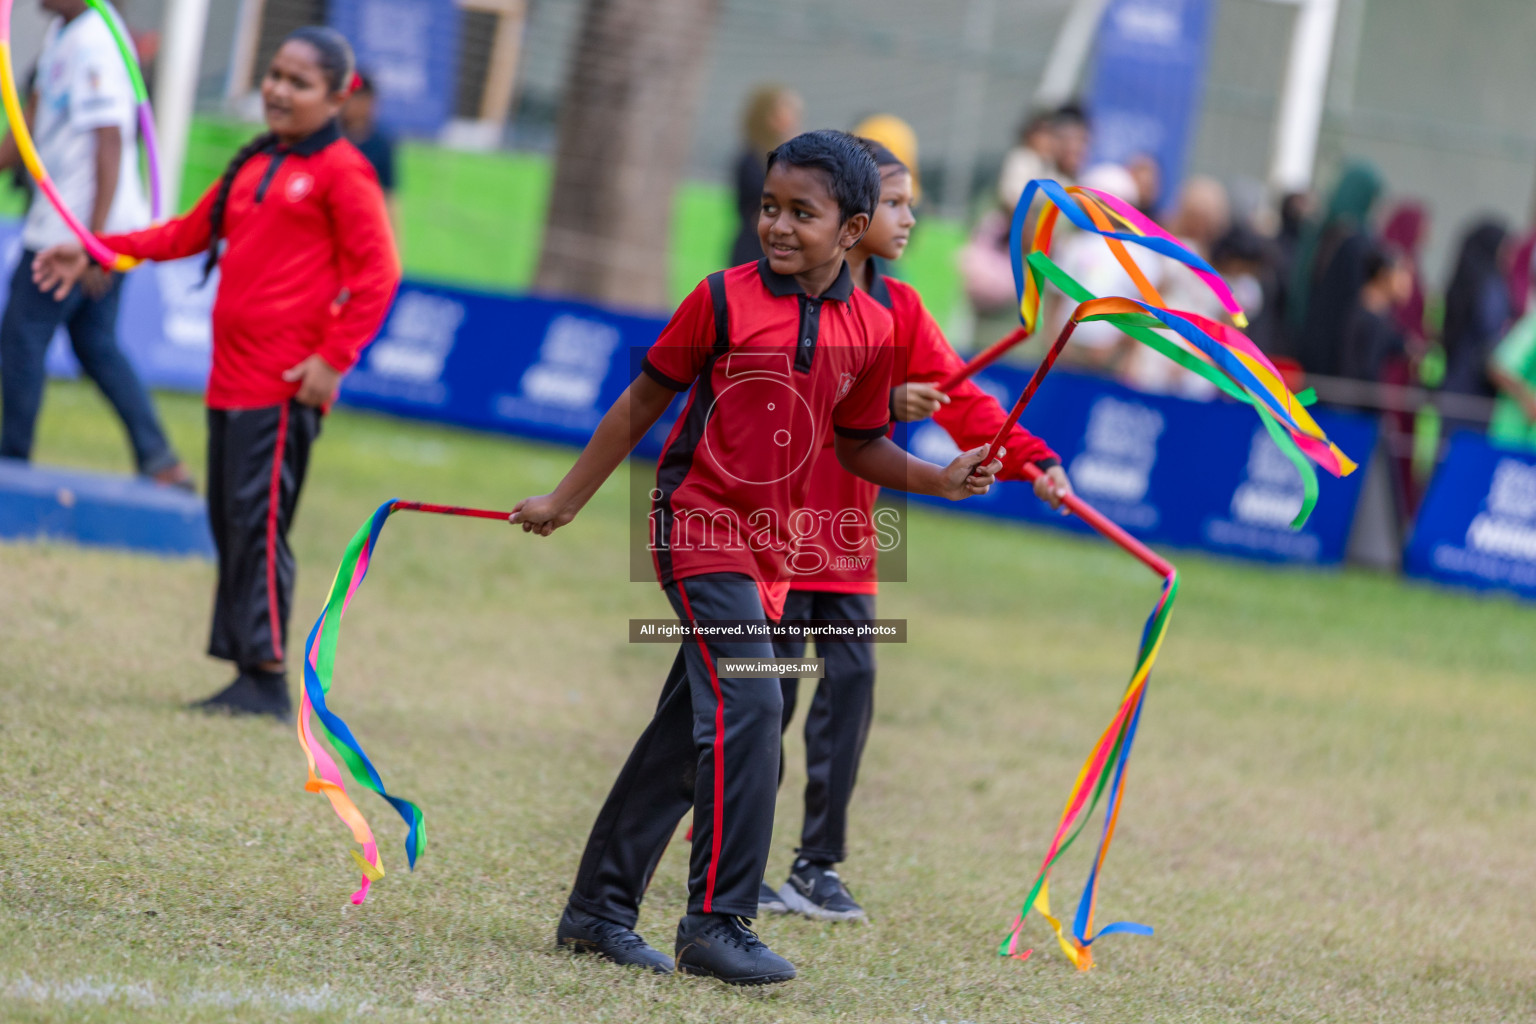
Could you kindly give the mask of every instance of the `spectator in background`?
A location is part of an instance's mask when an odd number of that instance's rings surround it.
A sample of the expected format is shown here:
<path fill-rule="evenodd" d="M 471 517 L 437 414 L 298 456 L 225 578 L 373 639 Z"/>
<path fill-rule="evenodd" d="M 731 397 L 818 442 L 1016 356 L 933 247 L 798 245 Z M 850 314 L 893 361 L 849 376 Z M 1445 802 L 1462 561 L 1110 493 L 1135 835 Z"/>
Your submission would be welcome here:
<path fill-rule="evenodd" d="M 1213 177 L 1195 176 L 1184 182 L 1166 228 L 1185 246 L 1209 262 L 1213 257 L 1217 242 L 1227 234 L 1231 226 L 1230 202 L 1225 187 Z M 1159 353 L 1137 343 L 1129 349 L 1121 375 L 1124 382 L 1139 390 L 1180 395 L 1187 398 L 1206 399 L 1216 396 L 1215 386 Z M 1154 278 L 1168 308 L 1190 311 L 1214 319 L 1224 318 L 1224 309 L 1210 288 L 1187 268 L 1170 259 L 1162 259 L 1160 283 Z M 1188 348 L 1181 339 L 1171 338 L 1174 342 Z"/>
<path fill-rule="evenodd" d="M 1420 203 L 1404 200 L 1396 205 L 1386 219 L 1382 234 L 1383 240 L 1404 254 L 1410 284 L 1405 293 L 1392 307 L 1392 316 L 1402 333 L 1402 352 L 1386 359 L 1374 378 L 1388 385 L 1407 386 L 1418 383 L 1418 366 L 1428 347 L 1429 328 L 1425 321 L 1426 303 L 1420 270 L 1419 257 L 1427 231 L 1427 212 Z M 1410 521 L 1422 497 L 1425 481 L 1415 470 L 1413 456 L 1418 417 L 1414 411 L 1402 408 L 1384 413 L 1381 420 L 1385 445 L 1403 523 Z"/>
<path fill-rule="evenodd" d="M 1406 341 L 1415 351 L 1420 351 L 1427 336 L 1425 321 L 1426 301 L 1420 268 L 1420 259 L 1427 230 L 1427 211 L 1421 203 L 1410 199 L 1395 203 L 1385 220 L 1381 235 L 1383 241 L 1394 247 L 1403 258 L 1411 286 L 1407 295 L 1393 307 L 1392 315 L 1404 333 Z"/>
<path fill-rule="evenodd" d="M 1487 371 L 1490 355 L 1508 327 L 1512 306 L 1501 258 L 1508 232 L 1502 222 L 1491 218 L 1477 222 L 1464 236 L 1451 283 L 1446 292 L 1443 343 L 1446 359 L 1446 369 L 1443 390 L 1456 393 L 1492 397 L 1495 392 Z"/>
<path fill-rule="evenodd" d="M 38 287 L 31 276 L 36 252 L 76 238 L 49 201 L 34 193 L 22 232 L 23 251 L 14 273 L 0 329 L 0 456 L 29 460 L 45 386 L 45 353 L 56 328 L 64 325 L 81 368 L 113 406 L 128 435 L 138 473 L 160 483 L 191 489 L 190 475 L 169 443 L 148 393 L 118 344 L 116 331 L 122 276 L 92 265 L 61 301 Z M 38 150 L 65 204 L 96 234 L 140 229 L 150 221 L 150 209 L 139 178 L 135 100 L 130 80 L 105 19 L 81 0 L 43 0 L 42 7 L 57 16 L 47 29 L 26 116 Z M 0 169 L 12 169 L 22 163 L 13 135 L 0 144 Z"/>
<path fill-rule="evenodd" d="M 1156 218 L 1162 186 L 1161 168 L 1156 158 L 1152 154 L 1140 153 L 1130 158 L 1125 167 L 1137 184 L 1137 199 L 1133 204 L 1137 210 L 1150 218 Z"/>
<path fill-rule="evenodd" d="M 395 165 L 395 145 L 392 139 L 378 127 L 376 115 L 377 98 L 372 78 L 360 70 L 356 75 L 355 87 L 342 106 L 340 115 L 343 131 L 348 140 L 359 150 L 373 168 L 387 200 L 392 201 L 396 184 Z"/>
<path fill-rule="evenodd" d="M 1273 258 L 1267 240 L 1247 224 L 1235 223 L 1217 242 L 1210 256 L 1211 265 L 1225 281 L 1250 322 L 1249 335 L 1262 350 L 1269 351 L 1267 330 L 1261 330 L 1259 326 L 1273 320 Z"/>
<path fill-rule="evenodd" d="M 1060 172 L 1057 166 L 1058 137 L 1053 120 L 1053 114 L 1045 111 L 1033 111 L 1020 127 L 1016 144 L 1005 156 L 998 180 L 997 193 L 1000 206 L 1010 217 L 1024 189 L 1031 180 L 1043 178 L 1060 178 Z"/>
<path fill-rule="evenodd" d="M 916 133 L 905 120 L 890 114 L 876 114 L 863 118 L 852 130 L 851 134 L 882 144 L 906 168 L 911 187 L 912 205 L 916 205 L 921 199 L 921 188 L 918 167 L 919 153 Z"/>
<path fill-rule="evenodd" d="M 1533 262 L 1536 262 L 1536 232 L 1531 232 L 1513 249 L 1508 274 L 1508 291 L 1512 307 L 1512 317 L 1517 318 L 1523 317 L 1530 304 L 1531 290 L 1536 281 L 1533 277 Z"/>
<path fill-rule="evenodd" d="M 1006 155 L 997 186 L 998 205 L 984 212 L 960 254 L 960 267 L 968 298 L 978 318 L 976 326 L 977 340 L 986 343 L 1012 329 L 1017 320 L 1009 250 L 1010 224 L 1017 203 L 1030 180 L 1049 178 L 1065 185 L 1073 185 L 1088 151 L 1088 121 L 1081 107 L 1071 103 L 1052 112 L 1033 111 L 1020 128 L 1017 145 Z M 1026 239 L 1032 236 L 1035 220 L 1047 200 L 1036 197 L 1023 228 Z M 1135 202 L 1135 189 L 1126 201 Z"/>
<path fill-rule="evenodd" d="M 1136 283 L 1101 236 L 1087 232 L 1071 232 L 1052 245 L 1055 258 L 1061 269 L 1097 297 L 1122 296 L 1140 298 Z M 1136 356 L 1137 343 L 1112 324 L 1102 321 L 1080 322 L 1060 356 L 1062 364 L 1117 377 Z M 1129 172 L 1120 165 L 1104 163 L 1090 168 L 1081 180 L 1083 185 L 1133 203 L 1138 187 Z M 1040 327 L 1047 347 L 1055 341 L 1077 304 L 1054 289 L 1045 291 Z M 1137 268 L 1155 288 L 1161 288 L 1165 271 L 1164 258 L 1140 245 L 1131 244 L 1124 247 Z"/>
<path fill-rule="evenodd" d="M 1278 206 L 1278 223 L 1274 231 L 1274 244 L 1271 248 L 1271 272 L 1276 283 L 1273 292 L 1273 353 L 1293 358 L 1297 349 L 1289 325 L 1289 311 L 1292 303 L 1291 285 L 1302 234 L 1312 214 L 1312 196 L 1306 192 L 1286 193 Z"/>
<path fill-rule="evenodd" d="M 1084 170 L 1090 149 L 1091 139 L 1089 118 L 1085 109 L 1077 103 L 1066 103 L 1053 114 L 1052 122 L 1056 138 L 1055 149 L 1055 162 L 1065 184 L 1071 184 Z"/>
<path fill-rule="evenodd" d="M 743 148 L 737 158 L 734 175 L 739 228 L 730 253 L 730 267 L 762 259 L 763 253 L 757 230 L 768 153 L 799 133 L 803 111 L 803 102 L 797 93 L 781 85 L 764 85 L 756 89 L 749 98 L 742 115 Z"/>
<path fill-rule="evenodd" d="M 1489 438 L 1499 443 L 1527 448 L 1536 448 L 1536 311 L 1530 311 L 1523 316 L 1496 347 L 1487 365 L 1488 376 L 1498 394 L 1493 415 L 1488 430 Z"/>
<path fill-rule="evenodd" d="M 1407 354 L 1406 333 L 1398 318 L 1398 312 L 1411 298 L 1414 285 L 1413 265 L 1406 253 L 1390 242 L 1374 241 L 1369 243 L 1362 257 L 1362 283 L 1359 302 L 1346 332 L 1340 368 L 1340 376 L 1362 381 L 1379 382 L 1385 380 L 1392 365 L 1405 359 Z"/>
<path fill-rule="evenodd" d="M 1345 333 L 1354 315 L 1362 282 L 1363 257 L 1369 242 L 1369 215 L 1380 194 L 1383 182 L 1374 167 L 1361 161 L 1346 166 L 1322 220 L 1307 224 L 1300 238 L 1288 296 L 1287 323 L 1299 362 L 1307 373 L 1335 376 L 1339 373 Z"/>

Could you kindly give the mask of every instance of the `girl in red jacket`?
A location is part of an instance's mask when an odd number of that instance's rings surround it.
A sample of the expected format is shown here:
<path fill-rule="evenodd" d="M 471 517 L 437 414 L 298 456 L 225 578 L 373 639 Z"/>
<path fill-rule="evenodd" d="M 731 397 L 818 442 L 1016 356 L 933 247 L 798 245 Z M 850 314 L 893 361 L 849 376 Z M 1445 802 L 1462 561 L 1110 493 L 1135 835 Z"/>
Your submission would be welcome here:
<path fill-rule="evenodd" d="M 144 230 L 101 239 L 113 251 L 141 259 L 170 260 L 207 252 L 205 273 L 220 272 L 213 312 L 212 367 L 207 390 L 209 519 L 218 552 L 218 578 L 209 654 L 235 664 L 240 672 L 225 689 L 196 705 L 208 709 L 288 718 L 292 710 L 284 663 L 296 563 L 287 536 L 323 413 L 336 396 L 340 380 L 381 325 L 401 274 L 381 188 L 367 160 L 341 135 L 337 115 L 354 79 L 353 53 L 345 38 L 329 28 L 307 27 L 290 34 L 277 51 L 261 85 L 267 131 L 237 151 L 223 175 L 187 215 Z M 66 294 L 88 265 L 80 245 L 50 247 L 35 258 L 33 274 L 40 287 Z"/>

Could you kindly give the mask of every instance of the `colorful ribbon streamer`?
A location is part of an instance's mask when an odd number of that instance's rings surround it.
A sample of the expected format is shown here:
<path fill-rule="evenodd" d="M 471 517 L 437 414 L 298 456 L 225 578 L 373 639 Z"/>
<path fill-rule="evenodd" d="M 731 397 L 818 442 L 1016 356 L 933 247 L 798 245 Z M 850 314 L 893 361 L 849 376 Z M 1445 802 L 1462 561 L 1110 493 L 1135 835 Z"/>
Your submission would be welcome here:
<path fill-rule="evenodd" d="M 1008 934 L 999 946 L 999 955 L 1021 960 L 1029 958 L 1033 950 L 1020 951 L 1024 921 L 1031 907 L 1039 911 L 1052 928 L 1065 955 L 1081 971 L 1093 966 L 1092 942 L 1103 936 L 1117 933 L 1151 935 L 1152 928 L 1132 922 L 1116 922 L 1094 930 L 1098 886 L 1123 797 L 1126 765 L 1133 745 L 1151 671 L 1164 637 L 1178 587 L 1177 570 L 1080 498 L 1069 494 L 1062 502 L 1072 512 L 1164 578 L 1163 591 L 1144 628 L 1136 665 L 1120 706 L 1078 774 L 1039 874 Z M 1110 793 L 1102 838 L 1069 935 L 1049 905 L 1049 872 L 1088 822 L 1107 788 Z M 1111 297 L 1080 303 L 1035 372 L 990 446 L 995 447 L 1006 437 L 1054 364 L 1079 321 L 1106 320 L 1123 329 L 1142 326 L 1149 317 L 1140 303 Z M 1043 474 L 1031 465 L 1026 470 L 1032 481 Z"/>
<path fill-rule="evenodd" d="M 1246 322 L 1234 296 L 1209 264 L 1126 203 L 1104 192 L 1042 179 L 1030 182 L 1023 193 L 1011 225 L 1010 254 L 1019 301 L 1019 319 L 1028 333 L 1037 326 L 1043 287 L 1047 280 L 1078 304 L 1095 300 L 1094 296 L 1056 265 L 1048 253 L 1058 215 L 1063 215 L 1079 229 L 1101 236 L 1141 293 L 1141 301 L 1119 298 L 1120 306 L 1081 315 L 1083 319 L 1116 320 L 1122 331 L 1214 384 L 1227 396 L 1253 406 L 1274 442 L 1296 468 L 1303 485 L 1303 503 L 1291 526 L 1300 528 L 1316 505 L 1318 486 L 1313 462 L 1337 477 L 1350 474 L 1358 466 L 1329 441 L 1300 398 L 1290 392 L 1277 368 L 1240 330 L 1193 313 L 1166 309 L 1162 298 L 1124 247 L 1130 241 L 1184 265 L 1206 283 L 1237 324 Z M 1028 255 L 1022 245 L 1028 206 L 1041 193 L 1049 203 L 1041 212 Z"/>
<path fill-rule="evenodd" d="M 126 271 L 141 261 L 115 253 L 109 249 L 68 209 L 41 160 L 25 120 L 17 89 L 11 45 L 12 0 L 0 0 L 0 100 L 23 162 L 41 191 L 94 260 L 112 271 Z M 139 134 L 142 139 L 148 172 L 152 216 L 156 221 L 162 217 L 159 156 L 152 113 L 147 92 L 134 51 L 114 10 L 103 0 L 85 0 L 88 7 L 99 14 L 107 26 L 128 74 L 134 94 Z"/>
<path fill-rule="evenodd" d="M 386 519 L 397 510 L 507 520 L 509 513 L 393 499 L 382 504 L 351 538 L 333 581 L 327 603 L 311 631 L 305 648 L 304 683 L 297 728 L 309 767 L 305 790 L 324 794 L 362 849 L 351 854 L 363 873 L 361 887 L 350 897 L 353 904 L 362 904 L 372 883 L 382 878 L 385 872 L 374 836 L 366 820 L 347 793 L 340 770 L 310 729 L 311 710 L 320 719 L 320 733 L 348 768 L 355 781 L 379 794 L 397 811 L 410 828 L 404 845 L 411 869 L 427 845 L 422 811 L 414 803 L 387 793 L 381 777 L 344 720 L 328 708 L 326 699 L 331 689 L 340 625 L 351 600 L 366 576 L 377 540 Z"/>
<path fill-rule="evenodd" d="M 1027 331 L 1035 327 L 1042 282 L 1048 279 L 1078 304 L 989 447 L 995 450 L 1015 424 L 1081 321 L 1106 321 L 1217 385 L 1226 394 L 1253 406 L 1273 439 L 1292 459 L 1307 486 L 1302 509 L 1292 526 L 1303 524 L 1317 498 L 1316 478 L 1307 456 L 1340 476 L 1356 466 L 1326 438 L 1297 396 L 1291 394 L 1269 361 L 1240 331 L 1196 315 L 1164 309 L 1160 298 L 1123 249 L 1123 240 L 1152 239 L 1148 247 L 1174 257 L 1204 276 L 1204 263 L 1161 233 L 1133 236 L 1106 227 L 1107 214 L 1092 202 L 1097 194 L 1078 189 L 1080 208 L 1053 182 L 1044 182 L 1046 194 L 1057 206 L 1043 212 L 1034 250 L 1024 257 L 1019 247 L 1022 217 L 1015 215 L 1013 253 L 1021 319 Z M 1081 971 L 1092 969 L 1094 941 L 1110 934 L 1152 935 L 1150 926 L 1120 921 L 1094 929 L 1098 889 L 1123 800 L 1126 770 L 1139 725 L 1151 673 L 1166 633 L 1180 581 L 1176 570 L 1076 496 L 1066 496 L 1063 504 L 1095 529 L 1140 559 L 1164 579 L 1162 592 L 1144 627 L 1135 667 L 1116 712 L 1079 771 L 1036 880 L 998 951 L 1000 956 L 1027 960 L 1033 950 L 1021 950 L 1024 922 L 1031 909 L 1038 910 L 1051 927 L 1064 954 Z M 1080 226 L 1104 236 L 1147 301 L 1118 297 L 1096 298 L 1053 263 L 1046 251 L 1057 208 Z M 1084 829 L 1107 791 L 1109 795 L 1097 853 L 1069 930 L 1050 908 L 1049 871 Z M 1027 188 L 1019 206 L 1025 210 L 1039 181 Z M 1109 205 L 1131 227 L 1138 223 Z M 1184 345 L 1157 332 L 1171 330 Z M 1031 480 L 1042 474 L 1029 466 Z M 1166 250 L 1172 244 L 1185 258 Z"/>

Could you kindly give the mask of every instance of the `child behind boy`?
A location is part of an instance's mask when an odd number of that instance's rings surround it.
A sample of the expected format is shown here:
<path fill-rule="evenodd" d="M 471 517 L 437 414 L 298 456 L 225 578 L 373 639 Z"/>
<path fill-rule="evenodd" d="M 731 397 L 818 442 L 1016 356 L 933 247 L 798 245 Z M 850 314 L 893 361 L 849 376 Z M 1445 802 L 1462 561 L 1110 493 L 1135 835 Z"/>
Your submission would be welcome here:
<path fill-rule="evenodd" d="M 867 915 L 848 890 L 835 866 L 846 858 L 848 809 L 872 718 L 875 675 L 874 647 L 866 642 L 817 640 L 817 654 L 824 659 L 825 675 L 817 684 L 804 729 L 807 771 L 801 841 L 787 881 L 777 892 L 763 882 L 759 906 L 764 912 L 795 913 L 822 921 L 861 921 Z M 912 286 L 884 275 L 877 259 L 898 260 L 914 225 L 914 183 L 908 167 L 885 146 L 867 139 L 882 177 L 879 202 L 869 230 L 847 258 L 856 285 L 892 314 L 896 348 L 907 357 L 892 381 L 891 408 L 898 421 L 932 417 L 960 445 L 987 444 L 1007 420 L 1006 412 L 973 381 L 966 380 L 946 394 L 935 387 L 963 365 Z M 823 529 L 809 541 L 823 550 L 854 555 L 795 578 L 785 608 L 784 623 L 824 620 L 866 621 L 874 618 L 878 578 L 873 511 L 879 489 L 849 473 L 825 450 L 817 459 L 805 505 L 816 512 Z M 1016 425 L 1004 441 L 1007 453 L 1000 479 L 1024 479 L 1026 463 L 1046 471 L 1034 485 L 1037 496 L 1056 507 L 1071 487 L 1055 453 L 1039 439 Z M 797 702 L 799 679 L 784 678 L 782 725 L 787 730 Z M 805 641 L 785 639 L 774 643 L 779 659 L 803 657 Z"/>
<path fill-rule="evenodd" d="M 887 392 L 894 357 L 890 316 L 854 286 L 844 257 L 866 230 L 880 190 L 876 163 L 859 141 L 843 132 L 819 131 L 797 136 L 769 155 L 759 225 L 765 259 L 712 275 L 685 300 L 643 360 L 642 371 L 604 417 L 571 471 L 551 494 L 519 501 L 510 519 L 543 536 L 570 522 L 679 392 L 692 391 L 659 461 L 652 508 L 657 576 L 680 619 L 693 624 L 714 620 L 761 623 L 781 615 L 794 547 L 789 514 L 801 507 L 812 456 L 831 440 L 844 467 L 875 484 L 955 499 L 986 492 L 1000 463 L 980 464 L 984 448 L 964 454 L 944 469 L 910 457 L 887 438 Z M 654 715 L 624 765 L 591 832 L 556 938 L 563 945 L 660 972 L 674 971 L 674 962 L 634 933 L 644 889 L 683 813 L 694 811 L 687 914 L 677 926 L 675 969 L 738 984 L 766 984 L 794 978 L 795 968 L 760 941 L 745 923 L 756 915 L 774 815 L 782 699 L 777 678 L 736 678 L 717 670 L 720 658 L 772 658 L 771 641 L 700 636 L 682 643 Z"/>

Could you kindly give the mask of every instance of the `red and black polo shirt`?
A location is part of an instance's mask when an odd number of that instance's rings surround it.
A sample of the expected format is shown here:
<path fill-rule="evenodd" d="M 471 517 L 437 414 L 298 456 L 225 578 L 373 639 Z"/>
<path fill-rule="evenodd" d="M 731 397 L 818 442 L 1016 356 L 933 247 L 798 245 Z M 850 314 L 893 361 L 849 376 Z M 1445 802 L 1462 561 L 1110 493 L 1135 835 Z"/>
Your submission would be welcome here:
<path fill-rule="evenodd" d="M 765 259 L 711 275 L 685 299 L 642 362 L 643 371 L 660 384 L 678 391 L 693 389 L 661 455 L 651 509 L 651 544 L 660 583 L 716 572 L 735 572 L 776 587 L 765 589 L 765 609 L 776 618 L 792 574 L 788 562 L 797 539 L 814 530 L 815 514 L 804 508 L 805 491 L 818 453 L 831 442 L 831 432 L 855 438 L 880 437 L 889 424 L 888 397 L 893 357 L 891 317 L 876 301 L 854 289 L 847 265 L 822 296 L 808 296 L 794 279 L 774 273 Z"/>

